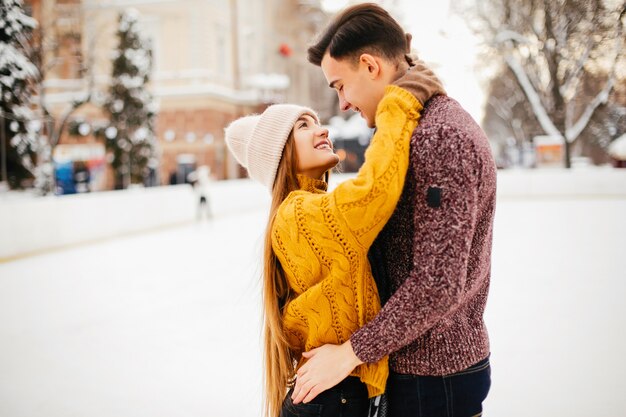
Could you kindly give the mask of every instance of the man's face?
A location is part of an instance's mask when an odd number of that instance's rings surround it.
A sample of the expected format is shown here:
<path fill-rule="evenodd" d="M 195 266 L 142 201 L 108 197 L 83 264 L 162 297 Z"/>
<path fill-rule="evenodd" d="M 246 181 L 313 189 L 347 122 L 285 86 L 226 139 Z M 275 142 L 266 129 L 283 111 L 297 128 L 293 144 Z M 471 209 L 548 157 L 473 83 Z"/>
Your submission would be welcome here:
<path fill-rule="evenodd" d="M 321 67 L 330 87 L 336 90 L 339 100 L 339 106 L 342 111 L 353 110 L 359 112 L 366 121 L 369 127 L 375 127 L 375 117 L 377 106 L 383 95 L 386 83 L 383 79 L 379 66 L 379 62 L 369 55 L 362 54 L 357 65 L 350 59 L 335 60 L 327 52 L 321 63 Z"/>

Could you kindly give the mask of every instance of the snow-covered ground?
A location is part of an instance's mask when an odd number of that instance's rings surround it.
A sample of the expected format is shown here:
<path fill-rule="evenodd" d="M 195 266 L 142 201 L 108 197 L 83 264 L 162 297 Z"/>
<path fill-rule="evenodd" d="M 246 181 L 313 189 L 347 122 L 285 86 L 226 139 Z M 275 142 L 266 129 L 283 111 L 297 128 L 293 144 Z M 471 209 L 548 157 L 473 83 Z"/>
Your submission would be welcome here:
<path fill-rule="evenodd" d="M 0 264 L 0 417 L 139 417 L 259 417 L 261 394 L 260 316 L 260 259 L 265 218 L 264 207 L 221 216 L 209 223 L 193 224 L 93 243 Z M 626 366 L 626 264 L 624 260 L 626 197 L 581 196 L 501 198 L 498 204 L 494 239 L 492 287 L 486 315 L 492 343 L 493 387 L 485 406 L 487 416 L 626 416 L 625 382 Z"/>

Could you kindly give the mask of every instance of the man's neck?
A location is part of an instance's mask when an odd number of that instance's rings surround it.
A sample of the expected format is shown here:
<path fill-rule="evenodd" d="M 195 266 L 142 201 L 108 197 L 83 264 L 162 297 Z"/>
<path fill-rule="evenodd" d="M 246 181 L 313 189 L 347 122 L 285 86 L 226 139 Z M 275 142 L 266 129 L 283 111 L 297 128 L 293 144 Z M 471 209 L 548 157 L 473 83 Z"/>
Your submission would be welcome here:
<path fill-rule="evenodd" d="M 410 67 L 408 62 L 404 59 L 402 60 L 396 64 L 396 70 L 394 74 L 390 83 L 390 84 L 394 82 L 406 73 Z"/>

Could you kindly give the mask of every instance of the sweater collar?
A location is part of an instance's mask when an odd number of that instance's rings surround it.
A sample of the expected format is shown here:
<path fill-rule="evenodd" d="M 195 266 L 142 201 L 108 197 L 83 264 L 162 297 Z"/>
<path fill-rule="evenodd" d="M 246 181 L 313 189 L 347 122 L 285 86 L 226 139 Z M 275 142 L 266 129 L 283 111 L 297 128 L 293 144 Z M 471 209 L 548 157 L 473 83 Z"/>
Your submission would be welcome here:
<path fill-rule="evenodd" d="M 297 178 L 300 190 L 302 190 L 314 193 L 324 193 L 327 191 L 328 185 L 325 181 L 298 174 Z"/>

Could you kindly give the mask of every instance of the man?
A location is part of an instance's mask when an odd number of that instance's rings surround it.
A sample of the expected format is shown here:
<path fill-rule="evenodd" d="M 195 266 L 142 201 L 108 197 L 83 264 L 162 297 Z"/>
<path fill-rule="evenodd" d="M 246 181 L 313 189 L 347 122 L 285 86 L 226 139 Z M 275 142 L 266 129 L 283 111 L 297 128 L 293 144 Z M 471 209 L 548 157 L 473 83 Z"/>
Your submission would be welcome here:
<path fill-rule="evenodd" d="M 326 345 L 303 354 L 309 361 L 299 369 L 293 396 L 294 403 L 308 402 L 321 392 L 337 384 L 362 363 L 375 362 L 389 354 L 391 372 L 386 386 L 390 416 L 473 416 L 482 414 L 482 403 L 490 389 L 489 341 L 483 317 L 489 286 L 492 231 L 496 194 L 496 172 L 488 141 L 481 129 L 457 102 L 443 93 L 435 95 L 425 102 L 421 117 L 411 139 L 410 164 L 402 196 L 393 216 L 379 235 L 369 255 L 372 268 L 384 306 L 377 317 L 356 332 L 342 345 Z M 400 76 L 410 38 L 385 10 L 374 4 L 361 4 L 347 9 L 338 15 L 309 50 L 309 61 L 321 67 L 329 84 L 338 94 L 341 111 L 356 110 L 373 128 L 375 111 L 385 86 L 393 82 Z M 418 62 L 407 74 L 416 74 L 412 82 L 400 86 L 418 93 L 429 86 L 428 69 Z"/>

